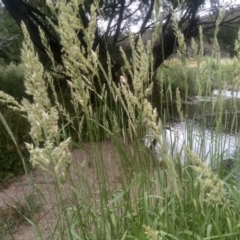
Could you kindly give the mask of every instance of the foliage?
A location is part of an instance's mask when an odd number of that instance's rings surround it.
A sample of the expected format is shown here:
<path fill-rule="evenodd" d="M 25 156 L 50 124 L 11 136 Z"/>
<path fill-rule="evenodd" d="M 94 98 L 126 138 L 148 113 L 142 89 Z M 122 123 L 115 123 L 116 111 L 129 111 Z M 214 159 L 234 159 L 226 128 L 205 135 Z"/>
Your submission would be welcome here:
<path fill-rule="evenodd" d="M 218 41 L 222 50 L 224 50 L 228 52 L 230 57 L 232 57 L 236 55 L 236 53 L 234 49 L 235 47 L 235 41 L 238 35 L 239 27 L 239 23 L 233 21 L 231 25 L 228 25 L 227 22 L 232 18 L 238 19 L 239 15 L 239 6 L 235 5 L 233 6 L 226 6 L 226 11 L 222 22 L 219 27 L 218 37 Z M 214 33 L 214 29 L 210 29 L 206 32 L 207 40 L 208 42 L 213 43 Z M 217 16 L 219 12 L 218 9 L 217 11 L 213 11 L 212 16 L 210 13 L 209 16 L 209 20 L 211 20 L 213 16 Z"/>
<path fill-rule="evenodd" d="M 154 62 L 153 66 L 155 71 L 163 62 L 163 61 L 173 54 L 176 48 L 176 39 L 172 25 L 173 19 L 173 10 L 180 18 L 177 24 L 186 42 L 192 38 L 198 35 L 198 29 L 201 24 L 203 28 L 203 32 L 207 32 L 215 27 L 214 23 L 218 17 L 221 7 L 219 1 L 214 0 L 210 1 L 211 7 L 210 9 L 205 9 L 206 0 L 198 0 L 178 1 L 174 0 L 158 1 L 153 0 L 149 1 L 142 0 L 127 1 L 108 1 L 104 0 L 100 1 L 82 1 L 74 1 L 73 5 L 78 5 L 78 14 L 75 22 L 78 33 L 77 37 L 81 44 L 82 48 L 87 52 L 88 40 L 85 36 L 85 30 L 88 28 L 91 21 L 89 17 L 93 12 L 92 4 L 98 9 L 95 13 L 96 15 L 94 22 L 96 29 L 93 34 L 94 40 L 90 47 L 95 51 L 99 46 L 99 58 L 104 62 L 103 66 L 107 66 L 106 59 L 106 49 L 119 55 L 119 45 L 127 36 L 126 35 L 132 28 L 136 28 L 135 41 L 147 31 L 151 31 L 153 35 L 155 47 L 153 48 L 154 55 Z M 62 45 L 60 41 L 61 38 L 58 29 L 60 25 L 59 16 L 61 4 L 55 1 L 28 1 L 22 0 L 17 3 L 13 0 L 2 0 L 4 5 L 16 22 L 20 25 L 22 20 L 25 23 L 31 38 L 35 46 L 43 52 L 47 54 L 47 50 L 41 40 L 40 28 L 47 37 L 46 40 L 50 47 L 54 60 L 63 65 Z M 233 15 L 239 11 L 234 3 L 229 3 L 227 7 L 229 9 L 228 14 L 228 18 L 224 18 L 222 24 L 226 26 L 239 23 L 240 15 Z M 120 71 L 123 64 L 123 60 L 120 56 L 112 59 L 112 74 Z M 211 14 L 207 17 L 200 17 L 200 12 L 206 10 Z M 79 22 L 82 24 L 80 28 Z"/>
<path fill-rule="evenodd" d="M 3 91 L 8 94 L 15 98 L 18 101 L 22 100 L 23 96 L 24 96 L 25 92 L 23 81 L 24 75 L 22 65 L 9 64 L 8 66 L 0 67 L 0 90 Z"/>
<path fill-rule="evenodd" d="M 15 63 L 19 63 L 20 61 L 20 54 L 21 44 L 23 37 L 20 27 L 19 27 L 11 16 L 2 4 L 0 4 L 0 56 L 0 63 L 4 65 L 12 62 Z"/>
<path fill-rule="evenodd" d="M 82 48 L 77 34 L 79 29 L 83 29 L 84 22 L 78 22 L 78 1 L 57 1 L 57 7 L 48 2 L 58 16 L 59 26 L 58 31 L 62 46 L 62 67 L 55 66 L 51 47 L 45 35 L 41 32 L 42 43 L 52 60 L 55 72 L 62 71 L 68 78 L 69 96 L 73 111 L 71 115 L 60 100 L 53 80 L 54 76 L 43 67 L 36 52 L 26 25 L 23 25 L 24 39 L 22 54 L 24 69 L 24 82 L 26 93 L 31 100 L 24 98 L 20 104 L 9 96 L 1 93 L 1 101 L 8 102 L 11 107 L 25 115 L 30 125 L 30 134 L 32 141 L 25 141 L 29 152 L 31 164 L 40 168 L 42 172 L 48 172 L 53 181 L 55 189 L 51 191 L 57 200 L 56 223 L 50 226 L 50 236 L 44 236 L 37 224 L 30 221 L 37 231 L 38 238 L 43 239 L 167 239 L 238 239 L 240 234 L 239 227 L 240 218 L 239 209 L 240 200 L 238 182 L 234 179 L 228 182 L 229 176 L 223 176 L 213 170 L 212 165 L 220 163 L 221 158 L 213 159 L 209 165 L 193 152 L 191 138 L 194 132 L 190 132 L 190 140 L 174 155 L 170 150 L 174 147 L 175 138 L 172 145 L 167 144 L 164 126 L 164 114 L 161 120 L 150 102 L 154 86 L 158 86 L 162 94 L 168 91 L 162 87 L 165 77 L 171 84 L 177 76 L 165 67 L 159 69 L 159 86 L 153 81 L 154 69 L 154 60 L 152 54 L 153 45 L 149 43 L 145 47 L 141 40 L 135 45 L 134 39 L 130 34 L 130 43 L 132 51 L 131 58 L 121 49 L 121 55 L 124 63 L 122 76 L 117 81 L 113 81 L 110 59 L 116 57 L 107 54 L 108 70 L 104 68 L 98 51 L 91 50 L 95 40 L 97 10 L 93 4 L 87 28 L 83 31 L 86 47 Z M 205 83 L 209 84 L 214 69 L 217 80 L 221 81 L 221 60 L 216 52 L 211 63 L 204 64 L 201 50 L 193 57 L 196 64 L 196 84 L 199 97 L 205 94 Z M 178 73 L 190 84 L 193 80 L 187 80 L 186 57 L 183 49 L 185 48 L 182 33 L 175 22 L 174 31 L 181 47 L 179 51 L 181 61 Z M 217 108 L 217 115 L 213 115 L 217 125 L 215 130 L 218 135 L 223 129 L 222 120 L 224 99 L 220 95 L 212 109 Z M 99 134 L 103 134 L 113 146 L 105 157 L 102 152 Z M 233 83 L 238 84 L 240 75 L 239 60 L 235 59 Z M 177 113 L 181 116 L 179 121 L 183 121 L 181 98 L 177 87 L 176 92 Z M 88 132 L 88 143 L 86 148 L 81 140 L 84 123 Z M 73 128 L 78 136 L 79 142 L 74 142 L 67 130 L 69 126 Z M 73 158 L 72 145 L 81 153 L 79 161 Z M 149 138 L 153 149 L 148 149 L 143 139 Z M 158 146 L 159 157 L 154 154 L 154 146 Z M 105 165 L 108 160 L 112 167 L 108 170 Z M 204 115 L 201 127 L 206 128 Z M 217 152 L 221 146 L 216 139 Z M 199 142 L 200 151 L 205 147 Z M 53 99 L 49 95 L 49 85 Z M 90 164 L 84 164 L 84 160 L 88 160 Z M 95 86 L 99 83 L 101 91 Z M 64 125 L 58 124 L 63 119 Z M 105 80 L 103 85 L 100 76 Z M 68 203 L 66 196 L 70 198 Z M 127 81 L 131 78 L 132 82 Z"/>
<path fill-rule="evenodd" d="M 235 42 L 236 37 L 237 39 L 238 32 L 239 30 L 237 26 L 236 27 L 232 26 L 231 28 L 220 28 L 219 35 L 218 33 L 218 38 L 221 44 L 222 48 L 227 50 L 229 53 L 230 57 L 232 57 L 236 55 L 235 50 L 234 52 Z"/>
<path fill-rule="evenodd" d="M 0 122 L 0 163 L 1 167 L 0 174 L 0 182 L 6 181 L 16 175 L 23 173 L 24 171 L 21 158 L 18 152 L 16 147 L 4 125 Z M 6 67 L 0 67 L 0 90 L 14 97 L 17 101 L 21 101 L 25 95 L 24 90 L 25 92 L 23 81 L 23 70 L 21 65 L 10 64 Z M 24 158 L 28 159 L 28 153 L 24 145 L 24 141 L 29 141 L 29 125 L 25 118 L 23 117 L 21 113 L 17 112 L 12 109 L 7 108 L 6 104 L 1 104 L 0 108 L 1 112 L 8 124 L 15 137 L 17 145 L 22 151 Z"/>
<path fill-rule="evenodd" d="M 15 200 L 17 201 L 12 202 L 12 205 L 9 205 L 6 209 L 2 208 L 0 212 L 0 235 L 1 239 L 3 239 L 11 233 L 17 230 L 17 229 L 22 223 L 23 222 L 28 223 L 25 218 L 31 219 L 33 220 L 36 216 L 37 211 L 39 211 L 40 207 L 40 205 L 35 195 L 34 194 L 30 194 L 30 195 L 24 197 L 23 202 L 20 202 L 20 200 Z"/>
<path fill-rule="evenodd" d="M 173 62 L 169 61 L 164 64 L 159 70 L 161 79 L 164 89 L 164 93 L 170 93 L 170 98 L 174 98 L 175 97 L 176 89 L 178 88 L 182 94 L 182 95 L 183 100 L 186 96 L 196 96 L 198 93 L 198 87 L 196 83 L 197 68 L 188 67 L 186 66 L 182 66 L 181 62 L 175 61 Z"/>
<path fill-rule="evenodd" d="M 17 149 L 3 123 L 1 121 L 0 126 L 0 167 L 1 165 L 0 172 L 0 183 L 2 184 L 6 181 L 17 175 L 24 173 L 24 169 L 22 161 Z M 29 135 L 29 124 L 23 116 L 20 115 L 22 114 L 11 109 L 7 109 L 7 107 L 1 104 L 1 112 L 8 124 L 8 125 L 15 137 L 15 140 L 18 146 L 21 151 L 23 157 L 25 158 L 26 162 L 28 162 L 29 155 L 24 143 L 30 140 Z"/>
<path fill-rule="evenodd" d="M 195 59 L 189 59 L 186 61 L 186 65 L 182 65 L 179 59 L 175 58 L 171 59 L 167 61 L 158 69 L 158 73 L 157 77 L 159 81 L 163 86 L 165 102 L 167 97 L 170 99 L 174 99 L 176 95 L 176 89 L 178 88 L 181 93 L 182 99 L 195 96 L 211 96 L 214 89 L 219 89 L 223 86 L 227 89 L 231 90 L 233 85 L 237 87 L 237 83 L 233 83 L 235 76 L 235 70 L 238 63 L 234 60 L 226 59 L 222 59 L 220 64 L 216 59 L 212 59 L 211 57 L 204 57 L 201 62 L 201 67 L 199 68 Z"/>

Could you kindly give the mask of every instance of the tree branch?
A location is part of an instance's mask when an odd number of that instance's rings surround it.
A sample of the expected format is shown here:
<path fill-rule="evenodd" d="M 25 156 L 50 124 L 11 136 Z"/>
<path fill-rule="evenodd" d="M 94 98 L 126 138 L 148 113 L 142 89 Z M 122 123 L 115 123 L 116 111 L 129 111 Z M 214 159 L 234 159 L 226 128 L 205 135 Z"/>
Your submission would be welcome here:
<path fill-rule="evenodd" d="M 152 15 L 154 5 L 155 1 L 156 0 L 151 0 L 150 6 L 146 15 L 142 24 L 140 28 L 139 33 L 140 34 L 142 35 L 144 33 L 146 24 L 147 24 L 150 19 Z"/>
<path fill-rule="evenodd" d="M 120 32 L 121 28 L 121 27 L 123 16 L 124 11 L 125 7 L 125 0 L 122 0 L 121 3 L 119 14 L 118 23 L 117 21 L 117 26 L 114 38 L 113 39 L 113 43 L 116 43 L 119 37 Z"/>

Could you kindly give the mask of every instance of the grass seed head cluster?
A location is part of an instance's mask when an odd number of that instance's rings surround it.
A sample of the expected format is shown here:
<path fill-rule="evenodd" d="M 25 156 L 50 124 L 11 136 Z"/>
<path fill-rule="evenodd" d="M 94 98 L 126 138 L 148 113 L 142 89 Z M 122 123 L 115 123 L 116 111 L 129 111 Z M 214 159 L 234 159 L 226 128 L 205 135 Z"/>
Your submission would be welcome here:
<path fill-rule="evenodd" d="M 191 166 L 185 166 L 170 154 L 169 147 L 164 136 L 163 120 L 150 102 L 153 86 L 152 80 L 155 75 L 153 68 L 152 43 L 144 44 L 140 36 L 137 45 L 131 34 L 129 38 L 132 54 L 130 59 L 121 48 L 120 51 L 123 61 L 122 76 L 114 83 L 111 68 L 111 56 L 107 53 L 108 67 L 104 67 L 98 57 L 98 49 L 93 51 L 98 5 L 96 0 L 90 9 L 90 22 L 86 29 L 79 19 L 78 5 L 84 2 L 76 0 L 59 1 L 47 1 L 49 8 L 58 21 L 57 31 L 63 47 L 62 56 L 63 66 L 59 67 L 54 62 L 53 67 L 61 70 L 68 78 L 68 85 L 71 110 L 64 107 L 64 103 L 59 103 L 59 94 L 55 88 L 53 75 L 45 69 L 41 63 L 25 26 L 23 24 L 24 40 L 22 51 L 22 60 L 24 68 L 24 81 L 26 93 L 30 98 L 24 98 L 20 104 L 13 98 L 0 92 L 1 101 L 8 104 L 14 109 L 24 113 L 31 127 L 30 132 L 32 142 L 26 143 L 32 165 L 50 173 L 57 184 L 59 201 L 59 218 L 52 235 L 52 239 L 58 235 L 62 239 L 191 239 L 217 239 L 217 235 L 224 239 L 227 235 L 239 236 L 239 230 L 236 226 L 240 219 L 234 212 L 239 209 L 239 193 L 229 194 L 232 189 L 222 180 L 195 154 L 186 146 L 184 150 Z M 71 144 L 84 151 L 83 131 L 88 135 L 92 165 L 93 178 L 91 179 L 83 164 L 73 167 L 79 171 L 79 181 L 71 179 L 70 169 L 72 162 Z M 182 98 L 183 90 L 176 86 L 176 95 L 172 94 L 172 83 L 176 82 L 175 75 L 163 67 L 158 70 L 160 88 L 162 99 L 169 94 L 172 102 L 176 98 L 176 108 L 182 122 L 183 120 Z M 200 77 L 209 78 L 212 69 L 202 64 L 203 54 L 202 30 L 200 29 L 199 48 L 196 42 L 192 40 L 192 45 L 196 62 L 197 82 L 200 95 L 204 92 L 202 86 L 206 82 Z M 153 159 L 149 156 L 154 153 L 147 150 L 142 139 L 147 133 L 160 145 L 163 164 L 155 163 L 155 168 L 148 168 L 146 163 Z M 186 46 L 175 16 L 173 26 L 179 45 L 179 53 L 181 57 L 181 70 L 184 84 L 189 82 L 186 64 Z M 116 149 L 120 162 L 115 162 L 110 158 L 104 158 L 97 142 L 101 137 L 102 132 L 112 143 L 112 151 Z M 110 179 L 104 164 L 109 160 L 113 166 L 112 172 L 119 168 L 119 179 Z M 70 184 L 71 206 L 65 204 L 63 189 L 64 184 Z M 51 60 L 52 55 L 43 32 L 41 32 L 41 38 Z M 68 131 L 68 127 L 76 132 L 80 144 L 75 143 Z M 79 30 L 84 36 L 86 46 L 80 45 L 78 37 Z M 228 197 L 233 204 L 226 206 L 225 201 Z M 220 14 L 219 26 L 223 15 Z M 51 89 L 52 97 L 48 96 Z M 119 185 L 113 185 L 116 180 Z M 215 43 L 215 50 L 219 46 Z M 53 24 L 49 18 L 49 24 Z M 99 81 L 101 86 L 97 88 Z"/>

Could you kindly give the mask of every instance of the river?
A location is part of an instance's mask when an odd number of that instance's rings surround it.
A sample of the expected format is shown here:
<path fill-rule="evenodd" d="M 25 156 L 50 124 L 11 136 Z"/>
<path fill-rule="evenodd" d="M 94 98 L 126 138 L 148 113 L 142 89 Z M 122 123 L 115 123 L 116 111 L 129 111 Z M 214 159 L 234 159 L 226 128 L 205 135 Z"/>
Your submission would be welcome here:
<path fill-rule="evenodd" d="M 167 123 L 165 131 L 164 130 L 169 152 L 174 158 L 179 153 L 184 163 L 186 159 L 182 146 L 185 145 L 191 148 L 201 159 L 214 168 L 219 165 L 219 163 L 230 161 L 235 162 L 240 160 L 240 136 L 239 132 L 240 120 L 240 92 L 222 91 L 214 90 L 211 97 L 197 97 L 190 101 L 183 101 L 182 108 L 184 118 L 181 122 L 177 114 L 175 114 L 171 117 L 171 121 Z M 160 145 L 157 143 L 156 148 L 157 155 L 161 158 L 161 154 Z"/>

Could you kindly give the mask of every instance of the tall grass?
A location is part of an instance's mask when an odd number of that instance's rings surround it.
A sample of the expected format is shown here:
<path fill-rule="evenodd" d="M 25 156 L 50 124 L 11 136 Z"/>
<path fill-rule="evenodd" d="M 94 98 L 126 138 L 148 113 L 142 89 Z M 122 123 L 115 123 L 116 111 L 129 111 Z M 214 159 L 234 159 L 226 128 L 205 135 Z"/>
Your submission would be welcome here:
<path fill-rule="evenodd" d="M 204 162 L 191 149 L 191 138 L 182 149 L 186 157 L 184 165 L 181 158 L 181 152 L 171 154 L 171 145 L 166 141 L 164 128 L 171 113 L 177 112 L 178 121 L 184 121 L 183 108 L 180 98 L 187 99 L 192 85 L 188 85 L 184 42 L 180 42 L 181 70 L 185 85 L 181 88 L 171 89 L 177 75 L 160 68 L 158 74 L 162 99 L 168 99 L 167 106 L 160 102 L 161 120 L 150 102 L 153 85 L 151 79 L 155 76 L 152 70 L 153 62 L 151 51 L 152 47 L 150 42 L 145 46 L 140 39 L 135 49 L 134 39 L 130 35 L 130 42 L 133 52 L 130 60 L 121 49 L 125 70 L 122 80 L 115 84 L 110 69 L 111 56 L 108 56 L 108 71 L 103 67 L 98 59 L 98 53 L 91 50 L 94 39 L 96 16 L 96 6 L 91 6 L 91 20 L 88 28 L 84 29 L 78 19 L 78 1 L 57 1 L 55 6 L 48 0 L 49 7 L 59 19 L 58 31 L 63 47 L 63 64 L 62 71 L 71 78 L 68 82 L 72 107 L 66 109 L 54 86 L 54 77 L 42 67 L 26 29 L 23 24 L 24 38 L 22 57 L 25 89 L 31 100 L 24 99 L 21 103 L 14 102 L 12 98 L 6 95 L 0 96 L 4 100 L 11 103 L 11 107 L 25 114 L 31 127 L 30 134 L 33 142 L 25 143 L 30 153 L 30 161 L 34 167 L 41 169 L 43 174 L 54 182 L 54 189 L 48 191 L 55 204 L 53 213 L 54 221 L 49 223 L 49 230 L 43 232 L 37 222 L 29 221 L 34 228 L 39 239 L 189 239 L 240 239 L 240 216 L 239 211 L 240 197 L 236 180 L 228 181 L 214 168 Z M 212 68 L 203 62 L 200 38 L 200 49 L 195 42 L 196 79 L 197 91 L 199 96 L 209 93 Z M 212 114 L 217 108 L 214 127 L 218 137 L 222 132 L 223 98 L 219 97 L 212 109 Z M 160 148 L 161 163 L 154 152 L 147 148 L 144 143 L 145 135 Z M 83 29 L 88 46 L 83 50 L 79 43 L 76 32 Z M 239 61 L 235 59 L 234 80 L 237 84 Z M 43 32 L 41 37 L 51 59 L 52 55 Z M 175 22 L 175 31 L 179 42 L 184 40 Z M 202 129 L 208 128 L 204 116 L 199 123 Z M 216 70 L 218 82 L 222 81 L 221 68 Z M 40 192 L 37 185 L 36 190 L 44 199 L 50 199 Z M 75 130 L 76 141 L 68 134 Z M 221 61 L 215 53 L 212 60 Z M 201 104 L 201 111 L 205 113 L 205 104 Z M 48 85 L 51 89 L 51 98 L 48 93 Z M 168 85 L 164 82 L 166 77 Z M 108 148 L 103 151 L 106 144 Z M 100 142 L 103 138 L 106 142 Z M 239 133 L 237 128 L 235 134 Z"/>

